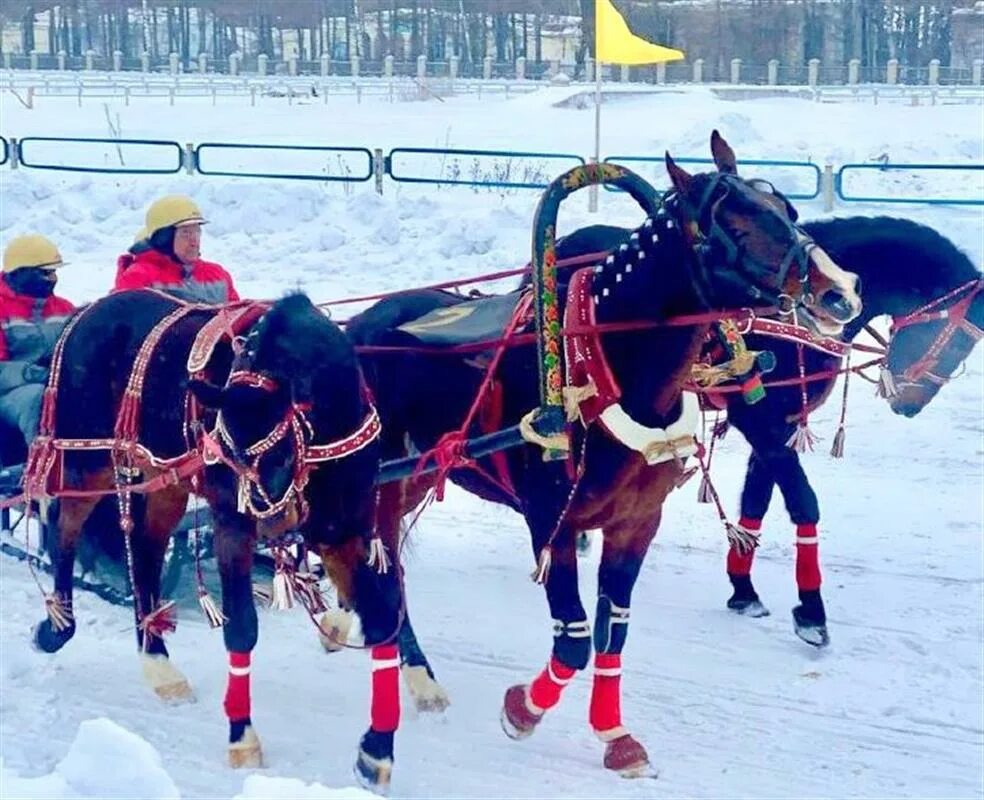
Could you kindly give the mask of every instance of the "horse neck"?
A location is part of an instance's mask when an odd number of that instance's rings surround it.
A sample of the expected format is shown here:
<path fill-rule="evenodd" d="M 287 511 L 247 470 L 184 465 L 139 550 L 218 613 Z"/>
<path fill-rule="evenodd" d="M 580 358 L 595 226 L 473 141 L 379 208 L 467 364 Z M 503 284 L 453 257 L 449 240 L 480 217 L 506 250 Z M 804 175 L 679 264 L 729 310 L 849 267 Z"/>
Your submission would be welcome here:
<path fill-rule="evenodd" d="M 863 307 L 861 315 L 845 327 L 844 338 L 851 341 L 871 320 L 884 315 L 898 316 L 907 314 L 980 275 L 970 260 L 947 239 L 930 229 L 907 220 L 888 218 L 850 218 L 807 223 L 803 226 L 819 245 L 844 269 L 857 274 L 861 279 Z"/>
<path fill-rule="evenodd" d="M 640 228 L 636 247 L 628 246 L 615 252 L 611 261 L 596 269 L 592 291 L 596 298 L 596 314 L 599 324 L 644 321 L 660 322 L 673 316 L 705 310 L 693 286 L 690 268 L 691 254 L 678 228 L 665 218 L 657 218 L 652 229 Z M 622 390 L 622 404 L 628 414 L 642 424 L 665 425 L 674 412 L 684 384 L 699 353 L 707 325 L 650 328 L 602 335 L 602 346 L 614 376 Z M 645 256 L 639 259 L 640 248 Z M 653 241 L 654 232 L 659 242 Z"/>

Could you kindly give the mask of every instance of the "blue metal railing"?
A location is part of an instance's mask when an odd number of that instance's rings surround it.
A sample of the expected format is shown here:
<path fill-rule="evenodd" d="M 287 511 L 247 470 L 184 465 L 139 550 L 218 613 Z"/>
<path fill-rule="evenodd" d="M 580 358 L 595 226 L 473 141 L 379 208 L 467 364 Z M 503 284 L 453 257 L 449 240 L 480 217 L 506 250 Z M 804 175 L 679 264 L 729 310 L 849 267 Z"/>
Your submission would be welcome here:
<path fill-rule="evenodd" d="M 393 148 L 385 158 L 385 171 L 394 181 L 446 185 L 483 186 L 493 188 L 546 188 L 558 173 L 573 166 L 586 163 L 583 157 L 573 154 L 519 151 L 425 148 Z M 430 164 L 440 170 L 439 176 L 423 175 L 413 171 L 412 164 L 404 165 L 406 171 L 399 171 L 398 160 L 411 161 L 420 155 L 431 158 Z M 462 169 L 461 159 L 467 159 L 471 162 Z M 441 161 L 434 165 L 432 158 L 440 155 Z M 483 159 L 491 159 L 491 163 L 483 167 Z"/>
<path fill-rule="evenodd" d="M 24 167 L 36 169 L 115 174 L 176 174 L 182 169 L 182 148 L 178 143 L 164 140 L 147 140 L 95 138 L 28 137 L 19 141 L 19 162 Z M 143 167 L 128 167 L 123 162 L 118 166 L 105 164 L 94 166 L 63 163 L 66 153 L 64 145 L 79 145 L 84 148 L 96 144 L 112 146 L 98 151 L 104 162 L 112 148 L 117 148 L 117 157 L 122 161 L 123 148 L 132 153 L 134 148 L 144 149 L 145 157 L 148 150 L 156 150 L 155 156 L 159 155 L 165 161 L 161 166 Z M 45 152 L 47 148 L 43 143 L 55 143 L 59 145 L 58 154 L 62 163 L 53 163 Z M 31 150 L 35 149 L 41 151 L 36 160 Z"/>
<path fill-rule="evenodd" d="M 199 144 L 194 150 L 196 170 L 202 175 L 321 181 L 364 182 L 373 178 L 373 153 L 364 147 L 347 147 L 291 145 L 240 144 L 208 142 Z M 235 168 L 209 167 L 207 162 L 210 156 L 220 161 L 223 153 L 228 154 L 240 151 L 262 151 L 266 154 L 265 167 L 269 170 L 271 157 L 275 159 L 281 154 L 303 154 L 308 157 L 319 153 L 326 157 L 309 172 L 292 171 L 267 171 L 263 172 L 247 171 Z M 341 174 L 330 174 L 332 165 L 329 160 L 334 155 Z M 348 163 L 354 153 L 358 156 L 353 166 Z M 289 167 L 296 170 L 297 159 Z M 363 155 L 365 159 L 364 170 L 361 165 Z M 321 159 L 319 155 L 314 158 L 315 163 Z"/>
<path fill-rule="evenodd" d="M 842 166 L 834 176 L 834 187 L 837 197 L 844 202 L 898 203 L 944 205 L 984 205 L 984 164 L 970 164 L 966 165 L 917 163 L 907 164 L 890 164 L 850 163 Z M 894 192 L 890 195 L 862 194 L 850 194 L 845 191 L 845 175 L 877 172 L 876 181 L 884 184 L 884 179 L 893 173 L 904 172 L 914 173 L 918 171 L 980 173 L 978 179 L 971 184 L 970 197 L 933 197 L 929 191 L 919 196 L 905 196 Z"/>
<path fill-rule="evenodd" d="M 750 167 L 758 167 L 777 168 L 785 170 L 808 170 L 811 184 L 806 190 L 799 186 L 789 186 L 789 182 L 780 175 L 770 180 L 776 188 L 791 200 L 811 200 L 820 196 L 822 187 L 822 172 L 818 165 L 811 162 L 763 159 L 740 159 L 738 165 L 740 170 Z M 605 163 L 651 163 L 663 166 L 664 158 L 655 156 L 625 156 L 617 155 L 604 158 Z M 687 164 L 704 165 L 714 164 L 713 159 L 697 157 L 673 158 L 676 163 L 683 165 Z M 766 175 L 754 175 L 754 177 L 770 177 Z M 753 177 L 746 174 L 745 177 Z"/>

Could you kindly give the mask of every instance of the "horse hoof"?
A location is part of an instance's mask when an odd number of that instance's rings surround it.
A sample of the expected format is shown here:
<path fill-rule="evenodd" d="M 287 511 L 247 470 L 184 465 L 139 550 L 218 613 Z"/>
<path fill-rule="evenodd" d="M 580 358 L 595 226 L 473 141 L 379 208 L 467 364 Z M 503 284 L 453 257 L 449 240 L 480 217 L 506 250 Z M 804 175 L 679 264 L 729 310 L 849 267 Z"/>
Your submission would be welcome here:
<path fill-rule="evenodd" d="M 193 702 L 195 698 L 194 693 L 187 679 L 170 661 L 167 656 L 141 653 L 141 664 L 144 680 L 161 700 L 169 704 L 177 704 Z"/>
<path fill-rule="evenodd" d="M 319 621 L 319 639 L 326 652 L 331 653 L 341 651 L 347 646 L 354 616 L 353 612 L 340 609 L 331 609 L 323 614 Z"/>
<path fill-rule="evenodd" d="M 450 704 L 450 700 L 445 690 L 428 672 L 425 666 L 417 666 L 403 665 L 401 669 L 405 683 L 414 699 L 418 712 L 444 712 Z"/>
<path fill-rule="evenodd" d="M 645 748 L 629 734 L 627 733 L 607 743 L 604 758 L 604 764 L 605 768 L 613 771 L 626 778 L 656 778 L 658 774 L 651 765 Z"/>
<path fill-rule="evenodd" d="M 751 599 L 732 596 L 727 602 L 727 608 L 739 615 L 754 618 L 766 617 L 770 615 L 770 611 L 765 607 L 757 597 Z"/>
<path fill-rule="evenodd" d="M 505 695 L 500 720 L 503 730 L 510 739 L 519 740 L 531 735 L 543 717 L 543 712 L 538 713 L 531 709 L 527 699 L 527 687 L 523 685 L 514 685 L 508 689 Z"/>
<path fill-rule="evenodd" d="M 825 621 L 819 621 L 808 617 L 805 613 L 802 605 L 795 607 L 792 611 L 794 623 L 794 631 L 799 638 L 808 644 L 817 648 L 823 648 L 829 645 L 829 635 Z"/>
<path fill-rule="evenodd" d="M 34 648 L 40 652 L 51 654 L 61 649 L 75 634 L 75 627 L 74 623 L 60 631 L 55 628 L 50 618 L 46 618 L 36 625 L 32 632 L 32 643 Z"/>
<path fill-rule="evenodd" d="M 388 795 L 393 767 L 393 758 L 377 758 L 367 753 L 361 747 L 353 769 L 356 780 L 362 788 L 382 796 Z"/>
<path fill-rule="evenodd" d="M 229 766 L 235 769 L 263 768 L 263 761 L 261 743 L 252 726 L 246 726 L 239 741 L 230 743 L 228 752 Z"/>

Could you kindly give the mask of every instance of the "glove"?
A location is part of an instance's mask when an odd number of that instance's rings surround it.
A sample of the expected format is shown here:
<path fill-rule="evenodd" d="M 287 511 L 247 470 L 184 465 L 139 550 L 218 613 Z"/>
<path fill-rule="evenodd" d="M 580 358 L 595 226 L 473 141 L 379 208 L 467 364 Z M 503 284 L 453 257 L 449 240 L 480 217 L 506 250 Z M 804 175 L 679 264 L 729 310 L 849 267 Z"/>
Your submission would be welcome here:
<path fill-rule="evenodd" d="M 31 363 L 24 366 L 22 374 L 24 380 L 28 383 L 46 383 L 48 378 L 49 370 L 45 367 L 38 364 Z"/>

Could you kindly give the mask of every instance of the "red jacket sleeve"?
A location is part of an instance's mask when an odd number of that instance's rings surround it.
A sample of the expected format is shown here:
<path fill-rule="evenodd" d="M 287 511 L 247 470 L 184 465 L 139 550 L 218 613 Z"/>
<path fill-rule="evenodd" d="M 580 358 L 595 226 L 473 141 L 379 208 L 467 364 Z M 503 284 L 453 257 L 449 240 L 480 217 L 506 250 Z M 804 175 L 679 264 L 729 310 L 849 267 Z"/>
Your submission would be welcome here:
<path fill-rule="evenodd" d="M 227 272 L 225 272 L 224 279 L 227 286 L 229 302 L 237 302 L 241 299 L 233 285 L 231 277 Z"/>
<path fill-rule="evenodd" d="M 134 290 L 144 288 L 151 285 L 152 281 L 147 269 L 142 265 L 138 263 L 134 263 L 126 269 L 122 271 L 118 271 L 115 280 L 113 291 Z"/>

